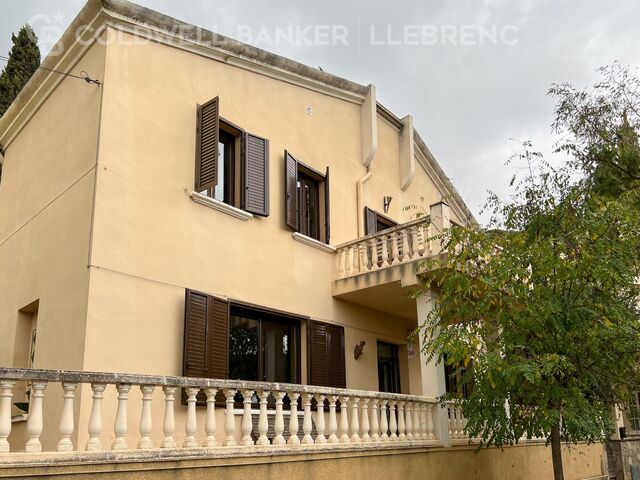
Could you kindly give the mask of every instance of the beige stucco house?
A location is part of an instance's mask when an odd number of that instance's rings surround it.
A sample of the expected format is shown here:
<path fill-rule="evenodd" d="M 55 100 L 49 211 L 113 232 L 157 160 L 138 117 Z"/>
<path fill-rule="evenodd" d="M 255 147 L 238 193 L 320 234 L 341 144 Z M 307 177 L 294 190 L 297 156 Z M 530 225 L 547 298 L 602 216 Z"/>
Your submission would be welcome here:
<path fill-rule="evenodd" d="M 456 406 L 442 407 L 435 400 L 448 386 L 442 365 L 426 362 L 408 336 L 425 316 L 438 292 L 408 296 L 421 281 L 423 259 L 441 251 L 433 236 L 454 224 L 473 225 L 474 218 L 413 126 L 412 116 L 398 117 L 377 102 L 375 86 L 363 86 L 120 0 L 89 0 L 43 65 L 48 68 L 98 80 L 92 83 L 43 69 L 38 71 L 0 121 L 3 172 L 0 201 L 0 476 L 85 473 L 98 478 L 173 478 L 178 470 L 191 478 L 286 478 L 302 475 L 312 478 L 549 478 L 551 455 L 541 442 L 475 454 L 464 433 L 464 419 Z M 600 446 L 577 446 L 565 455 L 567 478 L 595 478 L 603 473 L 603 452 Z"/>

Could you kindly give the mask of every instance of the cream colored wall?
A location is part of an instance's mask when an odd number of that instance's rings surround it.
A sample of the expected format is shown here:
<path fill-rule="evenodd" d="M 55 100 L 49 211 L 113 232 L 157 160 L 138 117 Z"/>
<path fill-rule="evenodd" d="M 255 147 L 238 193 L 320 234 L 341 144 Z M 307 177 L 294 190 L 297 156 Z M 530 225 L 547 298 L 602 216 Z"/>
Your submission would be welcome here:
<path fill-rule="evenodd" d="M 84 342 L 89 280 L 88 259 L 101 88 L 66 77 L 46 100 L 11 144 L 6 149 L 0 193 L 0 328 L 0 365 L 12 366 L 20 309 L 39 299 L 36 348 L 34 368 L 82 369 L 84 364 Z M 86 70 L 99 79 L 103 76 L 105 47 L 94 44 L 73 71 Z M 58 385 L 48 386 L 45 413 L 54 411 L 60 405 L 61 391 Z M 50 443 L 55 433 L 54 425 L 45 424 L 44 443 Z M 19 438 L 23 425 L 16 424 L 13 435 Z M 47 415 L 51 422 L 57 422 L 56 415 Z"/>
<path fill-rule="evenodd" d="M 376 339 L 403 344 L 411 324 L 406 320 L 333 299 L 330 292 L 335 269 L 333 255 L 295 241 L 284 225 L 283 184 L 283 152 L 286 148 L 301 161 L 320 171 L 331 168 L 332 241 L 333 245 L 357 237 L 356 181 L 367 172 L 360 162 L 360 106 L 157 43 L 125 45 L 126 34 L 108 46 L 104 109 L 101 136 L 90 295 L 85 368 L 92 370 L 124 370 L 146 373 L 181 373 L 184 288 L 190 288 L 346 325 L 347 386 L 377 390 Z M 192 190 L 194 175 L 195 123 L 196 103 L 203 103 L 216 95 L 220 97 L 222 117 L 270 141 L 270 216 L 243 221 L 194 203 L 185 193 Z M 390 193 L 396 197 L 394 208 L 400 208 L 399 174 L 390 177 L 383 168 L 397 160 L 397 132 L 394 139 L 380 134 L 379 145 L 396 141 L 395 159 L 380 160 L 380 174 L 374 161 L 374 176 L 364 189 L 369 199 Z M 366 340 L 365 354 L 356 362 L 351 352 L 358 341 Z M 402 359 L 406 379 L 410 369 L 420 367 Z M 418 393 L 420 387 L 406 383 L 404 389 Z M 116 334 L 117 344 L 103 341 Z M 308 105 L 314 110 L 311 116 L 306 113 Z"/>

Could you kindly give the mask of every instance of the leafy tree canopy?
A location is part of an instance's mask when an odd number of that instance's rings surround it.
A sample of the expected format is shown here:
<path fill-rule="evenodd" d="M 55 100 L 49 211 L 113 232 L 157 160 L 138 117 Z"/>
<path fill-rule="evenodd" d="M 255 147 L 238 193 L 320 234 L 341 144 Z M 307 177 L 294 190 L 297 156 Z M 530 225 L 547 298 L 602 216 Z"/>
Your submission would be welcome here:
<path fill-rule="evenodd" d="M 31 27 L 27 24 L 21 28 L 17 35 L 12 34 L 12 38 L 13 46 L 9 54 L 9 59 L 3 71 L 0 75 L 0 117 L 4 114 L 10 105 L 36 70 L 40 64 L 41 57 L 39 48 L 37 44 L 37 38 Z"/>
<path fill-rule="evenodd" d="M 562 479 L 560 440 L 569 442 L 602 440 L 610 433 L 612 404 L 624 404 L 639 376 L 640 334 L 637 279 L 640 275 L 640 189 L 636 188 L 637 144 L 637 101 L 622 107 L 618 92 L 629 91 L 638 81 L 626 76 L 622 87 L 611 79 L 611 69 L 604 69 L 605 80 L 590 93 L 580 92 L 567 85 L 551 89 L 559 97 L 555 130 L 564 133 L 565 143 L 559 148 L 571 154 L 571 160 L 560 169 L 553 169 L 527 142 L 520 157 L 530 166 L 525 179 L 512 181 L 514 195 L 505 201 L 492 193 L 486 206 L 494 213 L 489 227 L 480 229 L 453 228 L 441 238 L 448 253 L 432 262 L 432 277 L 428 287 L 439 292 L 433 308 L 421 329 L 431 340 L 424 347 L 428 356 L 454 365 L 465 364 L 462 384 L 473 385 L 466 399 L 450 393 L 443 400 L 457 399 L 462 404 L 468 436 L 481 438 L 483 444 L 500 446 L 519 442 L 523 438 L 542 437 L 552 444 L 555 479 Z M 593 112 L 594 104 L 604 108 L 604 116 Z"/>

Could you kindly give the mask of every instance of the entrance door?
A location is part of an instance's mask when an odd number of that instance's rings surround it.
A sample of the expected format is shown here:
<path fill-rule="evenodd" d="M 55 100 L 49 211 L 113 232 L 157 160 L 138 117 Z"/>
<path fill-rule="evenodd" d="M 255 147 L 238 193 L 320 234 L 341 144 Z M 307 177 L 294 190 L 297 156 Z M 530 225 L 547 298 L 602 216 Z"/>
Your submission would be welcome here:
<path fill-rule="evenodd" d="M 400 393 L 399 359 L 398 346 L 389 343 L 377 341 L 378 367 L 379 391 L 390 393 Z"/>

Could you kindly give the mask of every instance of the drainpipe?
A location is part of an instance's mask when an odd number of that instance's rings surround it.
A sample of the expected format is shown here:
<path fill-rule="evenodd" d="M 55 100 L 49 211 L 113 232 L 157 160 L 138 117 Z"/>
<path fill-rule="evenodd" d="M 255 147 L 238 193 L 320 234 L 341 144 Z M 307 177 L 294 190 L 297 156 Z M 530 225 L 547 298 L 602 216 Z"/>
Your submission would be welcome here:
<path fill-rule="evenodd" d="M 371 167 L 372 166 L 368 166 L 365 175 L 358 180 L 356 185 L 357 193 L 357 203 L 358 239 L 364 236 L 364 194 L 364 183 L 372 176 Z"/>

